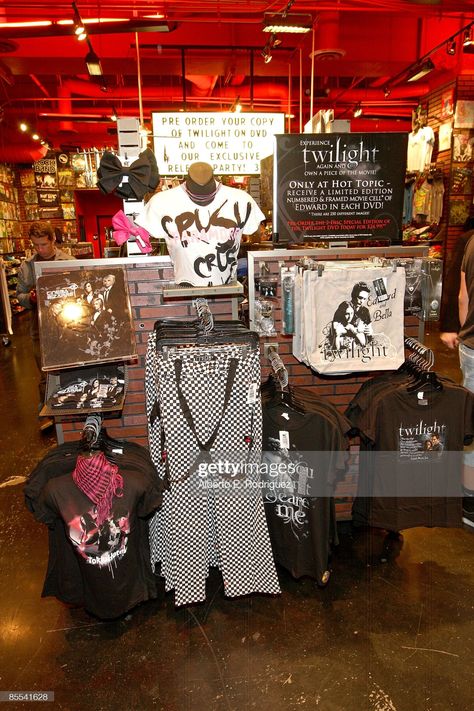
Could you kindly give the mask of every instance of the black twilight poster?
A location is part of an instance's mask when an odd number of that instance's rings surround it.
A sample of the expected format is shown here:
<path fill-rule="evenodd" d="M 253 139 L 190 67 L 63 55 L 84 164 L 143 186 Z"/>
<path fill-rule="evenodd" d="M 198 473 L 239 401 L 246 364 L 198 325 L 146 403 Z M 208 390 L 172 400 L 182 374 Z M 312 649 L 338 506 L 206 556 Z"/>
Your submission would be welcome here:
<path fill-rule="evenodd" d="M 400 242 L 408 136 L 404 133 L 342 134 L 331 133 L 327 134 L 288 134 L 275 136 L 273 230 L 280 244 L 308 241 L 389 239 L 393 243 Z"/>
<path fill-rule="evenodd" d="M 130 300 L 123 267 L 81 269 L 62 273 L 53 272 L 40 276 L 37 281 L 37 288 L 42 366 L 45 371 L 86 364 L 111 362 L 136 358 L 135 336 L 131 316 Z"/>

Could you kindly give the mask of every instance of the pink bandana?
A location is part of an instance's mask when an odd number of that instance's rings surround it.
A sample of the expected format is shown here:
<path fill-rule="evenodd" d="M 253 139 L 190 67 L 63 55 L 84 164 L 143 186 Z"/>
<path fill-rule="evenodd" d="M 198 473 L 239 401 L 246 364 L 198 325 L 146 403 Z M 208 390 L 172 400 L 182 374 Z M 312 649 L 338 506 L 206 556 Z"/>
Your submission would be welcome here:
<path fill-rule="evenodd" d="M 72 476 L 75 483 L 82 492 L 96 505 L 98 526 L 102 525 L 110 516 L 114 496 L 123 497 L 123 478 L 118 472 L 118 466 L 109 462 L 102 451 L 91 457 L 78 456 Z"/>

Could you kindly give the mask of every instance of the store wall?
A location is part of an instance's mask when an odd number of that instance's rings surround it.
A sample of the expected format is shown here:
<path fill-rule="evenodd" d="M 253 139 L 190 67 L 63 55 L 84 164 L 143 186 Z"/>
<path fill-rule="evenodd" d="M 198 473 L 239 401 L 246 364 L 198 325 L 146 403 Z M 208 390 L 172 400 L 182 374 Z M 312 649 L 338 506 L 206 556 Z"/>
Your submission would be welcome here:
<path fill-rule="evenodd" d="M 78 239 L 84 239 L 93 244 L 94 250 L 94 257 L 98 258 L 103 257 L 106 237 L 105 230 L 106 227 L 111 227 L 111 219 L 114 214 L 123 207 L 123 200 L 112 194 L 105 195 L 97 189 L 83 189 L 75 191 L 76 216 L 78 232 Z"/>

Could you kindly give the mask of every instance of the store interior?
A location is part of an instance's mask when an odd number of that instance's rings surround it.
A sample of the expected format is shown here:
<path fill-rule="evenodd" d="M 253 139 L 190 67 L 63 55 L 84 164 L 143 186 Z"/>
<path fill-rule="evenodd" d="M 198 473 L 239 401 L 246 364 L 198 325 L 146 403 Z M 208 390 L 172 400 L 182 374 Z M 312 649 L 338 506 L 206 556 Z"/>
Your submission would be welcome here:
<path fill-rule="evenodd" d="M 474 3 L 457 0 L 342 0 L 338 3 L 188 0 L 163 3 L 2 1 L 0 28 L 0 483 L 2 585 L 0 699 L 16 709 L 36 700 L 59 709 L 159 709 L 163 711 L 309 708 L 325 711 L 459 711 L 470 708 L 474 578 L 473 523 L 466 523 L 461 503 L 462 449 L 472 435 L 472 394 L 464 387 L 457 352 L 441 341 L 447 310 L 457 310 L 446 285 L 469 218 L 474 219 Z M 251 467 L 236 495 L 192 489 L 217 461 L 253 463 L 261 449 L 267 462 L 293 449 L 300 469 L 293 499 L 266 493 Z M 32 301 L 22 298 L 22 268 L 36 254 L 31 229 L 38 222 L 50 225 L 64 261 L 37 261 Z M 32 351 L 31 312 L 38 311 L 39 353 L 47 390 L 38 410 L 38 354 Z M 224 230 L 228 240 L 222 250 L 194 245 L 194 236 Z M 384 472 L 374 452 L 394 449 L 386 431 L 394 425 L 400 450 Z M 410 476 L 432 471 L 436 472 L 421 495 L 403 489 Z M 404 420 L 411 396 L 435 419 Z M 302 26 L 298 33 L 280 29 L 291 24 Z M 395 490 L 389 473 L 401 475 Z"/>

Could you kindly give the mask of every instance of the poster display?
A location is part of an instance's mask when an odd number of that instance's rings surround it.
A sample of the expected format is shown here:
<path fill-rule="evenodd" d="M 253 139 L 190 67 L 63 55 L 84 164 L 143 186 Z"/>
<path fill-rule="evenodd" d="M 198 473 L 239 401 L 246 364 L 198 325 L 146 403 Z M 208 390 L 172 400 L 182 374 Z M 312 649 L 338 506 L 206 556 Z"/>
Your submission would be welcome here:
<path fill-rule="evenodd" d="M 335 134 L 295 134 L 275 136 L 273 229 L 279 243 L 299 243 L 304 241 L 389 239 L 394 243 L 401 242 L 401 233 L 408 137 L 405 133 Z"/>
<path fill-rule="evenodd" d="M 454 128 L 474 128 L 474 101 L 468 100 L 458 100 L 456 103 L 454 118 Z"/>
<path fill-rule="evenodd" d="M 284 113 L 191 112 L 157 112 L 152 114 L 154 142 L 154 149 L 160 176 L 186 175 L 189 165 L 200 160 L 211 164 L 215 174 L 247 175 L 260 173 L 260 160 L 273 153 L 273 135 L 284 132 Z"/>
<path fill-rule="evenodd" d="M 44 207 L 59 207 L 59 191 L 55 190 L 37 190 L 38 204 Z"/>
<path fill-rule="evenodd" d="M 55 156 L 50 156 L 34 162 L 33 166 L 35 182 L 36 187 L 40 189 L 57 189 L 58 186 L 57 181 L 57 165 Z"/>
<path fill-rule="evenodd" d="M 136 358 L 135 339 L 131 316 L 131 309 L 127 283 L 123 267 L 101 267 L 97 268 L 72 270 L 68 272 L 44 274 L 37 279 L 37 293 L 41 340 L 42 369 L 46 371 L 86 364 L 111 362 Z"/>

